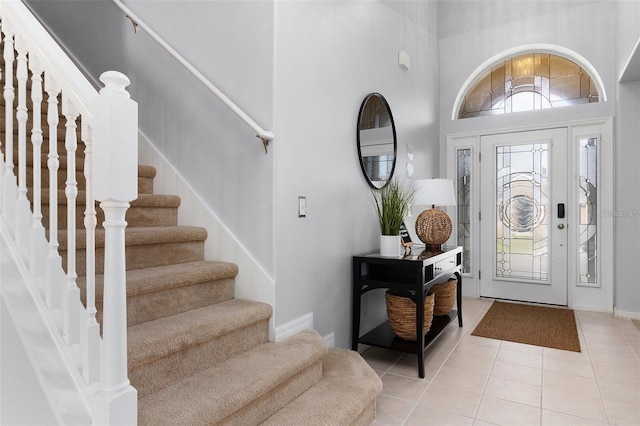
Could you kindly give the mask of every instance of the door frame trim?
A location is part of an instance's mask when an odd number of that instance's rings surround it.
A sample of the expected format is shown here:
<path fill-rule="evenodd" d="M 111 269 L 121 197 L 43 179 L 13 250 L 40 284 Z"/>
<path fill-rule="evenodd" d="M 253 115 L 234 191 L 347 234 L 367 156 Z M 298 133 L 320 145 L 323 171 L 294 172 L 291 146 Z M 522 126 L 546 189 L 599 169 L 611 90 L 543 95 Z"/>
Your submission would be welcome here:
<path fill-rule="evenodd" d="M 614 267 L 615 249 L 613 233 L 614 229 L 614 219 L 603 215 L 605 210 L 614 211 L 614 160 L 613 117 L 603 117 L 581 120 L 565 121 L 537 125 L 446 134 L 446 177 L 455 180 L 456 172 L 455 149 L 471 148 L 474 153 L 472 176 L 472 219 L 471 228 L 476 238 L 472 237 L 471 250 L 472 256 L 471 273 L 465 274 L 465 284 L 463 291 L 464 296 L 479 297 L 479 279 L 478 275 L 480 250 L 478 213 L 479 209 L 480 167 L 478 156 L 480 149 L 480 137 L 508 133 L 551 129 L 556 128 L 567 128 L 570 158 L 568 163 L 569 173 L 570 197 L 574 197 L 576 190 L 572 184 L 576 166 L 573 144 L 577 136 L 597 133 L 601 134 L 601 148 L 599 152 L 600 160 L 599 164 L 600 186 L 598 205 L 598 222 L 600 237 L 599 253 L 600 259 L 599 287 L 582 287 L 577 285 L 577 258 L 571 254 L 575 252 L 575 241 L 569 241 L 567 304 L 572 309 L 614 313 L 614 301 L 615 274 Z M 457 245 L 457 210 L 451 209 L 454 231 L 452 235 L 452 242 Z"/>

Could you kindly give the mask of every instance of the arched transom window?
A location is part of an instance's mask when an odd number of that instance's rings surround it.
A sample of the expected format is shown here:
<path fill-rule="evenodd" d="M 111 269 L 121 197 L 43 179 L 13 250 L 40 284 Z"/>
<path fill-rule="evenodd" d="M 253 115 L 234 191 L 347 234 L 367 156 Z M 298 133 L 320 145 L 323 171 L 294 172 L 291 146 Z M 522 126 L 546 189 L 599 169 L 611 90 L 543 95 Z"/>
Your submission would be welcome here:
<path fill-rule="evenodd" d="M 564 57 L 548 53 L 528 53 L 510 57 L 489 68 L 465 94 L 458 113 L 458 118 L 464 118 L 511 113 L 521 111 L 527 111 L 596 102 L 600 101 L 600 94 L 592 76 L 578 64 Z"/>

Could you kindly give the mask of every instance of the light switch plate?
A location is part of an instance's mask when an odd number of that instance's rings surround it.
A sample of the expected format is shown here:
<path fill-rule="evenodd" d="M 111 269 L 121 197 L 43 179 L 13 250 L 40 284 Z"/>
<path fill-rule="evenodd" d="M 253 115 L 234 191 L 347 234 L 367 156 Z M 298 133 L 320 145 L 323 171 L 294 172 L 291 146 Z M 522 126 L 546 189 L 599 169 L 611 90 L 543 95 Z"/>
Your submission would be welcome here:
<path fill-rule="evenodd" d="M 304 196 L 299 196 L 298 199 L 298 216 L 301 217 L 306 217 L 306 197 Z"/>

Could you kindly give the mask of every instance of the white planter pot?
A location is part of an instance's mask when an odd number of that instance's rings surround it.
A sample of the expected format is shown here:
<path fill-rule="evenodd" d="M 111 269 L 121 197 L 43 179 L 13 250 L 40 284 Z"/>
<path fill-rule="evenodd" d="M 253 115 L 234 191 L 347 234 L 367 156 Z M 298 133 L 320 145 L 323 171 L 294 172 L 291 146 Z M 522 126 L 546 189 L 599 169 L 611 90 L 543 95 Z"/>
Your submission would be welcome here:
<path fill-rule="evenodd" d="M 400 235 L 380 235 L 380 255 L 384 257 L 399 257 L 401 254 L 401 250 Z"/>

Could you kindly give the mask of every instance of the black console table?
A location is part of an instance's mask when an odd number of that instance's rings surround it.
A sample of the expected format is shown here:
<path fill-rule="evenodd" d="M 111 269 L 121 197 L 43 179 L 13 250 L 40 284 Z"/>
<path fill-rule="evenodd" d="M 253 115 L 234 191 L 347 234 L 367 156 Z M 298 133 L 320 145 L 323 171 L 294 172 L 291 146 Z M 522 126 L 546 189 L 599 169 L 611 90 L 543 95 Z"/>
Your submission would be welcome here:
<path fill-rule="evenodd" d="M 462 247 L 443 247 L 441 251 L 425 251 L 424 248 L 414 247 L 412 252 L 402 257 L 383 257 L 377 252 L 353 256 L 353 288 L 352 349 L 357 351 L 359 343 L 411 353 L 417 354 L 419 377 L 424 379 L 424 352 L 436 339 L 450 322 L 458 316 L 458 325 L 462 328 L 461 283 Z M 361 337 L 360 333 L 361 295 L 375 289 L 388 289 L 412 292 L 415 296 L 416 308 L 416 322 L 417 338 L 414 342 L 395 336 L 387 320 Z M 457 310 L 452 310 L 447 316 L 435 316 L 430 329 L 426 334 L 422 332 L 424 325 L 424 299 L 433 285 L 447 281 L 454 276 L 457 277 Z"/>

